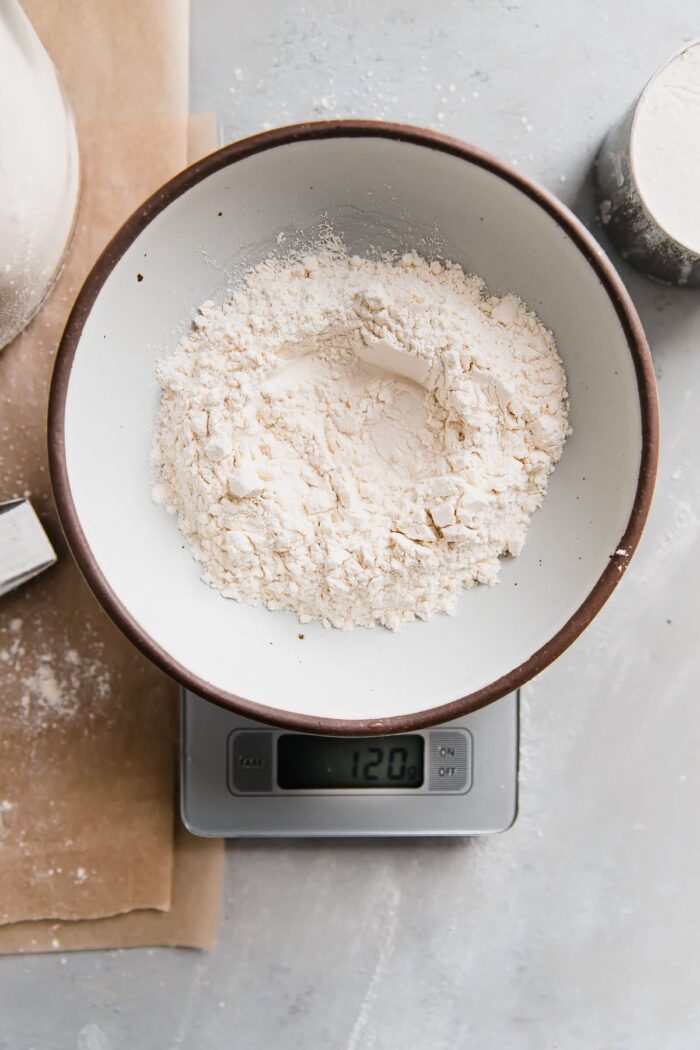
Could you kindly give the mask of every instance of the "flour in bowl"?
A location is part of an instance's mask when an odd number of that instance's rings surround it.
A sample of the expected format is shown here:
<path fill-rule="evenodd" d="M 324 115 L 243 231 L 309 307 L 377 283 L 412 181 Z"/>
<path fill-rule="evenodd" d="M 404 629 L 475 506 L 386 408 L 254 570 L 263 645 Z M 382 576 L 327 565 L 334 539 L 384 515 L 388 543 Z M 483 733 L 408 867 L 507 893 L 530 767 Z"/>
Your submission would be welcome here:
<path fill-rule="evenodd" d="M 222 305 L 204 302 L 189 334 L 157 370 L 162 394 L 154 457 L 159 476 L 153 498 L 175 514 L 208 583 L 230 599 L 296 612 L 303 623 L 314 619 L 338 628 L 381 625 L 394 629 L 412 619 L 453 612 L 462 589 L 478 583 L 496 584 L 502 556 L 520 553 L 532 513 L 539 507 L 569 432 L 566 379 L 553 337 L 515 295 L 489 296 L 482 280 L 451 263 L 428 262 L 416 254 L 371 260 L 327 250 L 294 262 L 267 261 L 248 272 Z"/>

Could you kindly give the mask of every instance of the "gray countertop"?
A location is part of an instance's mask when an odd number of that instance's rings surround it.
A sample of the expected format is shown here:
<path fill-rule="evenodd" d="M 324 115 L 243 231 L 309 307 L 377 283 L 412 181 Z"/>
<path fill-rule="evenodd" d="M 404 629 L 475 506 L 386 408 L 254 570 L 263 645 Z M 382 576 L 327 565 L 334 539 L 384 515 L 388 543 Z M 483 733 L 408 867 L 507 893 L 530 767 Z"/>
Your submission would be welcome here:
<path fill-rule="evenodd" d="M 652 344 L 664 414 L 660 481 L 649 527 L 625 582 L 574 648 L 524 691 L 520 817 L 512 830 L 492 840 L 234 844 L 228 851 L 219 947 L 211 953 L 157 949 L 0 959 L 0 1046 L 18 1050 L 122 1050 L 127 1048 L 365 1050 L 469 1048 L 484 1050 L 694 1049 L 700 1045 L 700 953 L 697 949 L 700 836 L 696 816 L 700 790 L 697 622 L 700 611 L 700 467 L 696 450 L 700 409 L 700 295 L 652 285 L 619 263 Z M 255 4 L 192 0 L 192 110 L 215 109 L 227 140 L 279 123 L 338 115 L 398 119 L 439 127 L 501 155 L 552 189 L 604 238 L 593 218 L 588 172 L 599 141 L 660 62 L 699 31 L 694 0 L 629 2 L 601 0 L 347 2 L 263 0 Z"/>

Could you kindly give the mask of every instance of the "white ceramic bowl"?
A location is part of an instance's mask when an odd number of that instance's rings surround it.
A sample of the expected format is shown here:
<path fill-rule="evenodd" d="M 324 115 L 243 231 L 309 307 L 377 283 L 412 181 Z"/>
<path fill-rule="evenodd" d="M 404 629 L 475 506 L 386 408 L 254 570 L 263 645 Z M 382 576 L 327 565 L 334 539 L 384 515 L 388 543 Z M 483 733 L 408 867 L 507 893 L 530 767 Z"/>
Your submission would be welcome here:
<path fill-rule="evenodd" d="M 617 584 L 637 544 L 651 499 L 657 459 L 658 423 L 653 368 L 639 320 L 616 273 L 592 237 L 562 205 L 519 173 L 464 143 L 412 127 L 364 122 L 330 122 L 275 130 L 226 147 L 181 173 L 146 202 L 120 230 L 89 275 L 67 325 L 57 360 L 50 405 L 51 470 L 59 512 L 69 543 L 91 587 L 114 620 L 150 658 L 197 693 L 258 719 L 307 731 L 345 734 L 401 731 L 458 716 L 510 692 L 551 662 L 587 625 Z M 501 583 L 464 592 L 456 616 L 409 624 L 396 634 L 380 628 L 346 633 L 309 624 L 300 629 L 296 616 L 227 601 L 200 581 L 198 569 L 173 519 L 151 501 L 149 455 L 159 395 L 154 368 L 157 359 L 174 348 L 202 300 L 223 295 L 228 274 L 256 263 L 277 250 L 281 231 L 292 248 L 329 221 L 354 253 L 376 248 L 418 251 L 451 259 L 484 277 L 493 291 L 514 290 L 554 331 L 568 377 L 573 431 L 520 557 L 503 562 Z"/>

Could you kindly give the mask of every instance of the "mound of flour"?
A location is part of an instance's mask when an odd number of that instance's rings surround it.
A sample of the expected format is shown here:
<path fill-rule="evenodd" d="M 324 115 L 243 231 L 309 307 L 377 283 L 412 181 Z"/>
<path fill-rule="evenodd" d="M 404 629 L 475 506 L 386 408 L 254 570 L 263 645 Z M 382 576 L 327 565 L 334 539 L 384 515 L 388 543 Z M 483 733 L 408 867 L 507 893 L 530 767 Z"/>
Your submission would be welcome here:
<path fill-rule="evenodd" d="M 515 296 L 488 297 L 482 280 L 449 263 L 428 262 L 414 254 L 374 261 L 330 251 L 292 263 L 266 262 L 250 271 L 222 305 L 204 302 L 186 339 L 157 369 L 163 397 L 153 459 L 160 476 L 153 497 L 175 515 L 203 572 L 203 580 L 227 597 L 268 608 L 295 610 L 302 623 L 313 619 L 340 628 L 381 624 L 396 630 L 404 622 L 454 610 L 462 588 L 498 582 L 500 556 L 520 553 L 531 515 L 542 502 L 548 480 L 568 435 L 566 378 L 552 336 Z"/>

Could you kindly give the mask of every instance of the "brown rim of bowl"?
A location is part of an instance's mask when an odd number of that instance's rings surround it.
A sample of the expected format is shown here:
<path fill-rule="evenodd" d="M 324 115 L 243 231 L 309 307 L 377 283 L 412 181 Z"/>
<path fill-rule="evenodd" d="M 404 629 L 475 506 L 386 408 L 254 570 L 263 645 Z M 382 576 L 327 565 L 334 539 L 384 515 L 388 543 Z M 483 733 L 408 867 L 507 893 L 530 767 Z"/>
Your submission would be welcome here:
<path fill-rule="evenodd" d="M 103 251 L 87 277 L 70 314 L 59 346 L 51 384 L 48 423 L 49 461 L 54 494 L 63 530 L 81 572 L 110 617 L 129 639 L 157 666 L 196 694 L 257 721 L 299 731 L 335 735 L 371 735 L 410 731 L 462 717 L 512 692 L 539 673 L 572 644 L 599 611 L 620 580 L 639 541 L 650 508 L 657 467 L 659 439 L 658 403 L 652 359 L 640 320 L 620 277 L 590 233 L 553 195 L 501 161 L 471 145 L 439 133 L 407 125 L 358 120 L 330 120 L 273 129 L 226 146 L 186 168 L 149 197 L 122 226 Z M 614 306 L 626 336 L 636 371 L 642 423 L 642 451 L 636 495 L 628 524 L 617 546 L 627 554 L 613 556 L 583 603 L 556 634 L 522 664 L 480 690 L 450 702 L 418 712 L 381 719 L 331 719 L 280 710 L 219 690 L 190 672 L 153 641 L 117 598 L 98 566 L 81 527 L 72 496 L 65 460 L 64 419 L 68 384 L 74 355 L 87 317 L 105 281 L 125 251 L 155 216 L 191 187 L 218 170 L 267 149 L 302 141 L 340 137 L 378 137 L 401 141 L 448 153 L 478 166 L 509 182 L 547 212 L 576 244 L 597 275 Z"/>

